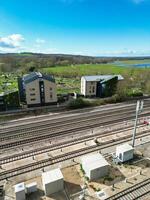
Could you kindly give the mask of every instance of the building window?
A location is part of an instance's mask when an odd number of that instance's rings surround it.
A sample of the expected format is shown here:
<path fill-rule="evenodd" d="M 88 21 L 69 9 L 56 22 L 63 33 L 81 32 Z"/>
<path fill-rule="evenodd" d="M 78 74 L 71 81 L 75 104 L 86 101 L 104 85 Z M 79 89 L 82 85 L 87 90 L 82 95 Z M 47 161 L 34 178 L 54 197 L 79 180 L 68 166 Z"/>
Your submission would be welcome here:
<path fill-rule="evenodd" d="M 50 99 L 54 98 L 53 97 L 52 93 L 50 93 Z"/>
<path fill-rule="evenodd" d="M 32 97 L 31 101 L 35 101 L 37 99 L 33 98 Z"/>
<path fill-rule="evenodd" d="M 50 86 L 50 91 L 52 91 L 52 88 Z"/>
<path fill-rule="evenodd" d="M 93 85 L 93 93 L 95 93 L 95 87 Z"/>
<path fill-rule="evenodd" d="M 28 90 L 32 91 L 35 91 L 35 88 L 31 88 Z"/>
<path fill-rule="evenodd" d="M 30 96 L 34 96 L 35 94 L 36 93 L 31 93 Z"/>

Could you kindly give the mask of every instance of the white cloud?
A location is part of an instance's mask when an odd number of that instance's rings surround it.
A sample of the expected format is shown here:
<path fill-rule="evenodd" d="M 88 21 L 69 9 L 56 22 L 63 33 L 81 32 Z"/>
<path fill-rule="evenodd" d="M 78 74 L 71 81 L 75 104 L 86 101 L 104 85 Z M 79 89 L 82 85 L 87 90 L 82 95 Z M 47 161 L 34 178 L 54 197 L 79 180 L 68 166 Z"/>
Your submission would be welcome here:
<path fill-rule="evenodd" d="M 36 41 L 37 44 L 44 44 L 46 41 L 43 39 L 37 38 Z"/>
<path fill-rule="evenodd" d="M 22 46 L 21 48 L 21 44 L 24 40 L 23 36 L 20 34 L 14 34 L 4 37 L 0 37 L 0 52 L 19 52 L 17 51 L 21 50 Z"/>

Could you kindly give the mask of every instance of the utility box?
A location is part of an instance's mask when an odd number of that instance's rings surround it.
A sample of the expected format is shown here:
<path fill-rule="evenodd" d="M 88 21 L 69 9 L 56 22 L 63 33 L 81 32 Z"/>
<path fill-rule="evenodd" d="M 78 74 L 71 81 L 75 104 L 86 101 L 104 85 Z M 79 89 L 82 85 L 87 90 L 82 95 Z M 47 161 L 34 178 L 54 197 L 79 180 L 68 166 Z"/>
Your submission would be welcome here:
<path fill-rule="evenodd" d="M 127 143 L 120 145 L 116 147 L 116 155 L 117 159 L 121 162 L 125 162 L 130 160 L 133 159 L 134 152 L 134 148 L 130 145 Z"/>
<path fill-rule="evenodd" d="M 26 190 L 27 194 L 29 194 L 37 191 L 37 183 L 35 182 L 31 183 L 26 185 Z"/>
<path fill-rule="evenodd" d="M 42 180 L 43 186 L 45 193 L 46 197 L 47 196 L 54 193 L 61 191 L 64 189 L 64 179 L 61 171 L 58 167 L 58 169 L 50 170 L 52 171 L 44 172 L 42 175 Z"/>
<path fill-rule="evenodd" d="M 81 158 L 82 167 L 85 172 L 85 174 L 90 180 L 94 180 L 105 176 L 108 174 L 109 168 L 109 164 L 102 155 L 97 153 L 98 154 L 93 154 L 85 156 Z"/>
<path fill-rule="evenodd" d="M 25 194 L 25 184 L 24 183 L 20 183 L 16 185 L 15 186 L 15 192 L 16 200 L 25 200 L 26 199 Z"/>

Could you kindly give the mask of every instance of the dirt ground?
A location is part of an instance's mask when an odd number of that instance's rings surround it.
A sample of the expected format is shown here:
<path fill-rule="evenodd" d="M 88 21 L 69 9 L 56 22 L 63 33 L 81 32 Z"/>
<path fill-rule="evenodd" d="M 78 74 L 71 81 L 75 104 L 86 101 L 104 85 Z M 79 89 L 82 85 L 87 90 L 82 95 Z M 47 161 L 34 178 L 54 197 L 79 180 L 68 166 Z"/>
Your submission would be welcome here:
<path fill-rule="evenodd" d="M 63 169 L 62 172 L 64 176 L 66 190 L 68 194 L 68 195 L 72 195 L 81 191 L 82 189 L 81 187 L 83 183 L 79 173 L 78 174 L 77 168 L 78 166 L 76 165 L 74 166 L 68 167 Z"/>
<path fill-rule="evenodd" d="M 5 184 L 5 196 L 6 196 L 5 200 L 14 200 L 14 188 L 13 186 L 17 183 L 24 181 L 26 183 L 37 182 L 38 188 L 38 192 L 35 193 L 28 196 L 27 200 L 62 200 L 67 199 L 67 195 L 71 196 L 74 194 L 82 191 L 82 187 L 86 181 L 88 190 L 91 195 L 95 196 L 96 191 L 104 191 L 108 197 L 139 182 L 150 176 L 150 143 L 145 144 L 141 143 L 144 142 L 144 139 L 138 141 L 140 145 L 136 148 L 136 152 L 140 157 L 135 159 L 131 162 L 120 165 L 115 165 L 109 161 L 112 167 L 110 168 L 109 173 L 105 178 L 102 178 L 92 182 L 85 180 L 84 176 L 80 169 L 80 158 L 75 159 L 76 162 L 70 161 L 66 161 L 52 166 L 44 167 L 45 172 L 54 168 L 61 168 L 62 172 L 64 176 L 65 186 L 65 190 L 56 194 L 52 195 L 49 197 L 45 197 L 44 194 L 41 181 L 41 176 L 42 170 L 32 172 L 9 180 Z M 34 162 L 36 160 L 40 160 L 44 158 L 48 158 L 50 155 L 54 156 L 58 155 L 74 150 L 95 144 L 93 141 L 88 141 L 90 142 L 74 145 L 71 147 L 63 148 L 63 150 L 56 150 L 52 152 L 49 152 L 49 156 L 47 153 L 41 155 L 35 156 L 35 160 L 32 158 L 30 158 L 11 163 L 9 164 L 3 165 L 1 171 L 5 169 L 9 169 L 29 163 Z M 115 151 L 115 147 L 106 149 L 101 153 L 111 153 Z M 121 134 L 123 136 L 126 134 L 132 134 L 128 131 Z M 102 142 L 111 138 L 108 137 L 100 141 Z M 143 156 L 146 158 L 141 160 L 141 156 Z M 117 135 L 111 137 L 115 139 Z M 112 186 L 114 183 L 114 188 L 112 191 Z M 109 126 L 108 129 L 112 129 Z M 37 178 L 31 178 L 35 176 Z M 98 130 L 93 130 L 96 132 Z M 142 171 L 142 174 L 139 173 Z"/>

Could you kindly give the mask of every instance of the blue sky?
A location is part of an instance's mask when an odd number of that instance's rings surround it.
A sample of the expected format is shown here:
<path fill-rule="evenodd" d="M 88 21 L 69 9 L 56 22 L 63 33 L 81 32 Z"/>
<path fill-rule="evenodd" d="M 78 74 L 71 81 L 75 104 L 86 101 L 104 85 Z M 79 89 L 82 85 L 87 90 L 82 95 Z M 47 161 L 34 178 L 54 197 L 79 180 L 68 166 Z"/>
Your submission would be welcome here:
<path fill-rule="evenodd" d="M 150 0 L 2 0 L 0 2 L 0 52 L 14 52 L 27 51 L 49 53 L 61 53 L 78 54 L 99 56 L 106 55 L 106 56 L 111 55 L 150 55 Z"/>

